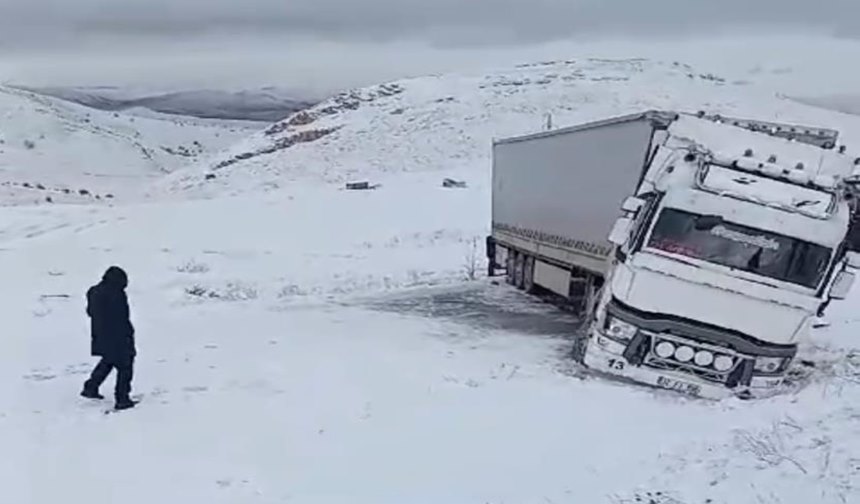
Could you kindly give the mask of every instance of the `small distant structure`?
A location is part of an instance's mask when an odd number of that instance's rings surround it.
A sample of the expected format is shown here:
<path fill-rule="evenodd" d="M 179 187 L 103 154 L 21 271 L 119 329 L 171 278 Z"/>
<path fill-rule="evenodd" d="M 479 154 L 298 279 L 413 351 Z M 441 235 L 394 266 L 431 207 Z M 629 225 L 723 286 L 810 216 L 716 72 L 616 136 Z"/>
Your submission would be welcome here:
<path fill-rule="evenodd" d="M 467 186 L 466 181 L 460 181 L 453 179 L 449 178 L 445 178 L 443 181 L 442 186 L 446 188 L 466 188 Z"/>
<path fill-rule="evenodd" d="M 346 190 L 370 190 L 377 189 L 381 184 L 372 184 L 368 181 L 359 181 L 355 182 L 346 182 Z"/>

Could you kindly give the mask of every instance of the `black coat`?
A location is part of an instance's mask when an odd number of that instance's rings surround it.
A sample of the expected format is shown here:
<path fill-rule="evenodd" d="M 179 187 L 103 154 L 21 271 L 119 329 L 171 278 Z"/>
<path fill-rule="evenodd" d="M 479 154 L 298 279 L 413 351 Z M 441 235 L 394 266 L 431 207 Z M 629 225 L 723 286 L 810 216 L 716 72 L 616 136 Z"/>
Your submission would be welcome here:
<path fill-rule="evenodd" d="M 102 280 L 99 284 L 92 286 L 87 292 L 87 306 L 86 311 L 91 320 L 91 353 L 95 356 L 99 356 L 114 360 L 132 358 L 136 355 L 134 336 L 134 328 L 130 321 L 129 307 L 125 290 L 128 282 L 125 272 L 117 267 L 111 267 L 106 271 Z"/>

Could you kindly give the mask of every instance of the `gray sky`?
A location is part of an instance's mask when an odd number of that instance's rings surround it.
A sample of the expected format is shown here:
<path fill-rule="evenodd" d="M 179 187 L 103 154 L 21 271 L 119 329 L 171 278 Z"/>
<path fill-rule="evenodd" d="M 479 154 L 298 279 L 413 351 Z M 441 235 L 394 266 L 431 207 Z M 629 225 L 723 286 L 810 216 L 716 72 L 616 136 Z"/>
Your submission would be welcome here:
<path fill-rule="evenodd" d="M 232 88 L 274 85 L 325 94 L 339 89 L 412 75 L 508 64 L 538 59 L 589 56 L 635 56 L 673 58 L 719 70 L 720 63 L 728 57 L 744 61 L 733 65 L 795 65 L 798 57 L 819 65 L 823 58 L 840 65 L 860 59 L 860 46 L 846 47 L 766 37 L 750 43 L 735 36 L 740 31 L 778 32 L 800 35 L 811 32 L 857 36 L 860 44 L 860 0 L 184 0 L 0 0 L 0 81 L 37 85 L 133 85 L 148 88 Z M 707 38 L 721 35 L 733 47 L 700 50 L 681 38 Z M 615 47 L 603 43 L 606 37 L 625 41 Z"/>
<path fill-rule="evenodd" d="M 670 34 L 679 32 L 704 33 L 739 25 L 770 24 L 842 30 L 850 29 L 860 18 L 860 1 L 853 0 L 435 0 L 0 0 L 0 42 L 9 45 L 68 43 L 69 36 L 119 34 L 187 37 L 203 33 L 243 32 L 310 36 L 328 40 L 388 40 L 409 37 L 440 43 L 467 44 L 493 44 L 543 41 L 600 33 Z"/>

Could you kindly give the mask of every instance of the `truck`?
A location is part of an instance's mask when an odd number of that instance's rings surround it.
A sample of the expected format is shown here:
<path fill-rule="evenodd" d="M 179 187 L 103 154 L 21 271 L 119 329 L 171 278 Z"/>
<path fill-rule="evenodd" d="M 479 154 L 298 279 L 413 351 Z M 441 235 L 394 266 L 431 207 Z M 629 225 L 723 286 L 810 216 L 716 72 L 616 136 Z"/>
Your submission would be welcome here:
<path fill-rule="evenodd" d="M 485 244 L 489 276 L 504 273 L 506 282 L 526 292 L 546 294 L 561 300 L 583 322 L 574 339 L 572 357 L 588 370 L 702 398 L 761 398 L 779 393 L 797 356 L 798 345 L 810 337 L 813 326 L 832 299 L 844 299 L 851 288 L 860 259 L 855 221 L 860 159 L 852 159 L 838 142 L 838 130 L 693 112 L 651 110 L 492 142 L 491 232 Z"/>

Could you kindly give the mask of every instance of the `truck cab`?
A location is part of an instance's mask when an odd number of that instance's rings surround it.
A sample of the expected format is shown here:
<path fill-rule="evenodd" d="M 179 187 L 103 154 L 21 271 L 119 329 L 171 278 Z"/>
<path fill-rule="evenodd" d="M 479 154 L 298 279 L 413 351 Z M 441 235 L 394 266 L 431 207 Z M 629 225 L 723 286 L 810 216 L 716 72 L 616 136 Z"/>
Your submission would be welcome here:
<path fill-rule="evenodd" d="M 762 397 L 778 387 L 815 319 L 830 297 L 844 297 L 854 277 L 844 269 L 849 260 L 856 266 L 856 256 L 847 248 L 846 235 L 851 218 L 851 202 L 839 181 L 850 175 L 855 166 L 843 154 L 756 133 L 719 122 L 703 121 L 682 116 L 669 127 L 665 141 L 658 147 L 637 194 L 624 203 L 627 210 L 610 238 L 616 246 L 611 272 L 602 290 L 583 355 L 584 365 L 697 396 L 720 397 L 732 394 Z"/>

